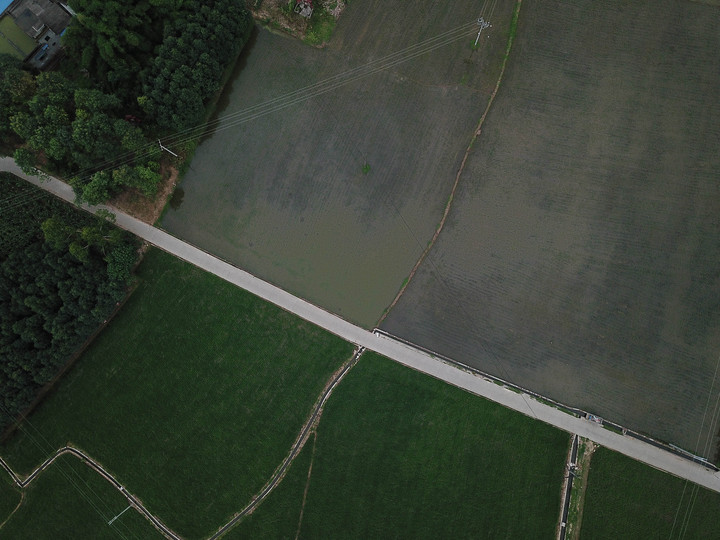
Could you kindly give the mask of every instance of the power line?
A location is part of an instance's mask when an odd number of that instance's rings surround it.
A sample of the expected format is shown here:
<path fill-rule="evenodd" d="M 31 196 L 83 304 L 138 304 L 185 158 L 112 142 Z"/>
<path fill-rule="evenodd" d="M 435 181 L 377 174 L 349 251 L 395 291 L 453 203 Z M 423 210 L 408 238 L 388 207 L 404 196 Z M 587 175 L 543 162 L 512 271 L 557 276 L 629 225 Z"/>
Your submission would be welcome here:
<path fill-rule="evenodd" d="M 220 116 L 214 120 L 181 130 L 163 138 L 165 144 L 160 147 L 174 154 L 167 146 L 176 147 L 209 134 L 231 128 L 321 95 L 361 79 L 380 72 L 433 51 L 465 37 L 468 31 L 475 26 L 475 21 L 466 23 L 376 60 L 371 61 L 322 80 L 236 112 Z M 96 167 L 82 169 L 72 176 L 84 181 L 97 172 L 116 169 L 122 166 L 151 156 L 157 149 L 156 143 L 148 143 L 135 151 L 125 153 L 100 163 Z"/>
<path fill-rule="evenodd" d="M 107 516 L 112 514 L 106 502 L 81 478 L 71 465 L 63 465 L 61 460 L 59 459 L 53 462 L 59 472 L 75 490 L 92 508 L 100 517 L 102 522 L 106 523 L 108 519 Z M 43 435 L 26 416 L 18 424 L 18 429 L 20 429 L 34 446 L 38 448 L 42 454 L 51 455 L 54 449 Z M 0 406 L 4 411 L 7 417 L 11 419 L 13 418 L 6 406 L 0 400 Z M 112 530 L 121 538 L 126 539 L 126 536 L 119 531 L 116 525 L 111 525 Z M 37 438 L 26 429 L 27 426 L 37 433 Z M 122 524 L 129 534 L 135 537 L 129 529 L 126 524 Z M 100 505 L 105 507 L 106 513 L 101 512 Z M 81 486 L 80 483 L 84 484 L 86 489 Z"/>

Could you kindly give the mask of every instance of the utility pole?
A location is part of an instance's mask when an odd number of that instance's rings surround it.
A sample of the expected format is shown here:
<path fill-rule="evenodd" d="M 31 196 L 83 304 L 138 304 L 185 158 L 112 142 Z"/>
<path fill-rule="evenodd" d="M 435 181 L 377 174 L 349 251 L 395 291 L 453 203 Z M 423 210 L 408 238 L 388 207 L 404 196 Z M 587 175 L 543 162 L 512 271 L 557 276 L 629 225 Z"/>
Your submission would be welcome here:
<path fill-rule="evenodd" d="M 161 139 L 158 139 L 158 143 L 160 147 L 161 151 L 166 151 L 176 157 L 177 159 L 178 155 L 170 150 L 166 147 L 163 146 L 160 140 Z"/>
<path fill-rule="evenodd" d="M 476 48 L 482 31 L 483 29 L 488 28 L 492 26 L 489 22 L 485 21 L 483 17 L 479 17 L 481 18 L 478 18 L 477 23 L 480 27 L 474 46 Z"/>

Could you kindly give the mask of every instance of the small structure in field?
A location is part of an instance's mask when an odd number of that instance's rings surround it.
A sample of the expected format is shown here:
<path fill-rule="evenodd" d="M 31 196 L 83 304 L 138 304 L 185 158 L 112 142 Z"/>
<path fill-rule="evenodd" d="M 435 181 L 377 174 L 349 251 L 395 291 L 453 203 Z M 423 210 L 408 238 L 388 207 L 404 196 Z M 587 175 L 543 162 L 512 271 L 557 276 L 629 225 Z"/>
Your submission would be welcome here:
<path fill-rule="evenodd" d="M 297 13 L 303 17 L 308 18 L 312 15 L 313 11 L 312 0 L 299 0 L 295 6 L 294 12 Z"/>

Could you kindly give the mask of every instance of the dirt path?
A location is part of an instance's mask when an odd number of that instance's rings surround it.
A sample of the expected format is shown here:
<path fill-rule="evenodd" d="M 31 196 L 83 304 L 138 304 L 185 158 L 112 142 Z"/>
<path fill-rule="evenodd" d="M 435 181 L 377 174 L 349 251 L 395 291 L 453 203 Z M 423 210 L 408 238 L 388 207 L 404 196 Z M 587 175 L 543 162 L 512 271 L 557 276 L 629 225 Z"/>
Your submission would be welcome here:
<path fill-rule="evenodd" d="M 420 265 L 425 259 L 427 255 L 434 245 L 445 224 L 451 208 L 460 179 L 471 150 L 480 134 L 483 125 L 496 96 L 503 78 L 509 56 L 515 36 L 514 29 L 517 23 L 522 0 L 518 0 L 515 6 L 511 28 L 500 73 L 486 107 L 476 127 L 473 135 L 466 149 L 465 153 L 454 182 L 441 219 L 430 241 L 424 249 L 398 293 L 389 306 L 385 310 L 375 326 L 379 327 L 392 309 L 397 303 L 405 291 L 415 275 Z"/>
<path fill-rule="evenodd" d="M 311 477 L 317 439 L 317 431 L 313 430 L 314 439 L 313 442 L 313 446 L 310 464 L 308 470 L 305 488 L 303 493 L 303 497 L 301 507 L 300 515 L 298 520 L 298 524 L 295 537 L 295 540 L 299 539 L 307 496 L 309 490 L 310 482 Z"/>
<path fill-rule="evenodd" d="M 556 532 L 556 536 L 558 540 L 564 540 L 567 530 L 567 517 L 569 512 L 570 502 L 575 475 L 576 464 L 578 449 L 578 435 L 572 435 L 565 466 L 561 494 L 561 511 L 560 520 Z"/>
<path fill-rule="evenodd" d="M 210 537 L 212 539 L 218 538 L 245 516 L 251 514 L 258 505 L 277 487 L 284 477 L 292 462 L 300 452 L 311 435 L 315 433 L 316 426 L 322 414 L 324 406 L 334 389 L 350 370 L 356 365 L 365 349 L 359 346 L 350 359 L 345 362 L 329 379 L 308 418 L 301 428 L 300 432 L 288 455 L 260 491 L 245 508 L 233 516 L 233 518 Z M 17 486 L 24 489 L 55 461 L 61 456 L 68 454 L 78 458 L 93 469 L 125 496 L 129 504 L 149 520 L 158 531 L 168 538 L 180 540 L 180 536 L 168 527 L 146 509 L 137 497 L 128 492 L 122 484 L 105 470 L 99 463 L 80 450 L 72 446 L 66 446 L 59 449 L 24 479 L 20 478 L 0 456 L 0 465 L 11 477 Z M 20 507 L 24 497 L 23 491 L 21 500 L 16 509 Z M 312 468 L 311 463 L 308 479 Z"/>
<path fill-rule="evenodd" d="M 0 522 L 0 531 L 2 528 L 12 517 L 22 505 L 24 501 L 25 497 L 25 493 L 21 491 L 21 496 L 20 500 L 16 506 L 13 510 L 1 524 Z"/>
<path fill-rule="evenodd" d="M 251 500 L 249 504 L 234 516 L 214 534 L 209 539 L 214 540 L 221 536 L 236 524 L 244 517 L 252 513 L 263 500 L 279 485 L 293 461 L 300 452 L 309 438 L 310 434 L 313 433 L 322 414 L 325 403 L 334 389 L 351 369 L 356 365 L 364 351 L 365 347 L 358 347 L 352 357 L 332 376 L 318 400 L 312 412 L 303 426 L 289 454 L 256 496 Z"/>
<path fill-rule="evenodd" d="M 579 438 L 579 442 L 578 457 L 576 462 L 574 471 L 575 473 L 574 484 L 570 499 L 570 507 L 567 521 L 565 540 L 577 540 L 580 534 L 584 504 L 591 459 L 594 452 L 598 446 L 591 440 L 583 438 Z"/>

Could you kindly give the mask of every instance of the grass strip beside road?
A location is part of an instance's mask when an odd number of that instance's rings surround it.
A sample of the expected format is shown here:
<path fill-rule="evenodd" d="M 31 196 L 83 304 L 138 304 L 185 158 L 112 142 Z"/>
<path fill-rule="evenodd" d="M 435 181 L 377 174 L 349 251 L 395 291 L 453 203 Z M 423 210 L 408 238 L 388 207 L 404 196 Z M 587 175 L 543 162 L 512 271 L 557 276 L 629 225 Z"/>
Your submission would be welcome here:
<path fill-rule="evenodd" d="M 581 539 L 596 539 L 619 538 L 629 539 L 668 538 L 720 538 L 720 522 L 717 518 L 717 510 L 720 506 L 720 495 L 648 466 L 605 448 L 600 448 L 593 454 L 582 517 Z"/>
<path fill-rule="evenodd" d="M 163 252 L 152 249 L 139 268 L 140 286 L 131 299 L 60 384 L 0 452 L 18 473 L 26 474 L 46 457 L 69 442 L 84 450 L 143 501 L 147 508 L 181 536 L 192 538 L 207 536 L 245 505 L 282 461 L 330 375 L 352 354 L 352 345 L 256 297 Z"/>
<path fill-rule="evenodd" d="M 559 491 L 567 448 L 567 434 L 553 428 L 397 364 L 374 353 L 366 353 L 330 398 L 319 426 L 312 471 L 299 537 L 304 538 L 448 538 L 471 537 L 508 538 L 552 537 L 559 512 Z M 229 534 L 229 538 L 275 538 L 295 535 L 307 477 L 312 447 L 308 443 L 279 488 L 248 518 Z"/>

